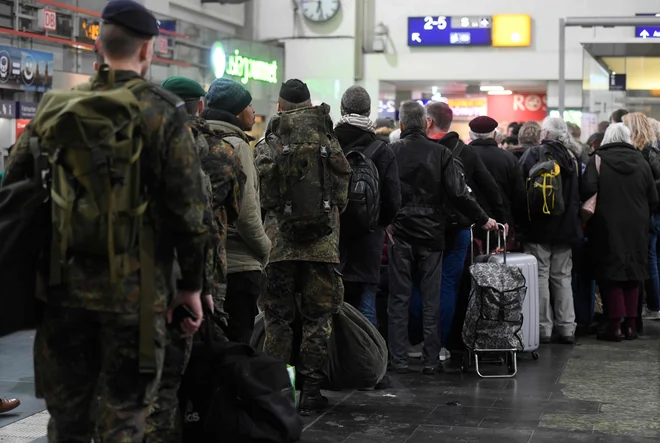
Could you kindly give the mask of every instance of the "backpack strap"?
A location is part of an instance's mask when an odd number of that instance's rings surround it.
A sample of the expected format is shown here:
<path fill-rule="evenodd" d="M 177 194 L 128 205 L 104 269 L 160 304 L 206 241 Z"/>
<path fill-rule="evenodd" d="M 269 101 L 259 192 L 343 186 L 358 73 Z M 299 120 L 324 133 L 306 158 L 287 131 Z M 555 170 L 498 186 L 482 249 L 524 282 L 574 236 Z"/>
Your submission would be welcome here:
<path fill-rule="evenodd" d="M 458 140 L 453 150 L 452 151 L 452 156 L 455 158 L 459 158 L 461 153 L 463 150 L 465 146 L 465 144 L 460 144 L 460 140 Z"/>
<path fill-rule="evenodd" d="M 330 181 L 328 164 L 330 153 L 330 148 L 322 143 L 320 147 L 320 152 L 322 168 L 322 188 L 323 208 L 325 213 L 330 213 L 331 209 L 331 201 L 329 188 L 330 186 Z M 330 139 L 328 136 L 328 142 Z"/>
<path fill-rule="evenodd" d="M 374 140 L 372 143 L 367 146 L 363 152 L 364 156 L 369 159 L 373 160 L 376 154 L 379 150 L 385 143 L 380 140 Z"/>

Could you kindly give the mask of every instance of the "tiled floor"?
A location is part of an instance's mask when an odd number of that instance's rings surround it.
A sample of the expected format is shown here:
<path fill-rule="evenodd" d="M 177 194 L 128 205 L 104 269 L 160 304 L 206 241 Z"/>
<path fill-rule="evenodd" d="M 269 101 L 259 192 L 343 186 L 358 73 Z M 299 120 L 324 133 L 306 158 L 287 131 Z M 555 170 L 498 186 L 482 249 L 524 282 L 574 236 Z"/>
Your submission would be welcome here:
<path fill-rule="evenodd" d="M 540 349 L 540 359 L 534 362 L 528 355 L 520 358 L 518 375 L 513 379 L 484 380 L 473 374 L 448 374 L 424 376 L 417 372 L 393 378 L 393 388 L 385 391 L 329 393 L 334 407 L 323 415 L 308 419 L 303 441 L 307 443 L 404 443 L 483 442 L 537 443 L 658 442 L 660 438 L 660 323 L 647 324 L 647 336 L 634 342 L 612 343 L 598 342 L 590 338 L 581 340 L 577 346 L 548 345 Z M 24 332 L 0 339 L 0 396 L 20 396 L 23 403 L 16 413 L 0 416 L 0 428 L 43 410 L 43 403 L 32 396 L 33 386 L 31 348 L 33 333 Z M 5 429 L 0 429 L 0 443 L 26 443 L 39 440 L 10 438 L 2 434 Z M 33 416 L 17 425 L 43 421 L 40 416 Z"/>

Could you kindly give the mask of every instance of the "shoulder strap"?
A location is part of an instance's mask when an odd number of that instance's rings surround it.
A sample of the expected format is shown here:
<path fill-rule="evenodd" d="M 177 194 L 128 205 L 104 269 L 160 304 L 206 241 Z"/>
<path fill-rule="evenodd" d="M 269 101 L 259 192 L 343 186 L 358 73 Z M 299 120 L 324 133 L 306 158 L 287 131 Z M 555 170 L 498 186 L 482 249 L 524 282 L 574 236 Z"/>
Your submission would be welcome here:
<path fill-rule="evenodd" d="M 382 146 L 384 142 L 380 140 L 375 140 L 367 146 L 364 151 L 364 156 L 369 159 L 373 159 L 373 158 L 378 151 Z"/>
<path fill-rule="evenodd" d="M 595 164 L 598 175 L 600 175 L 601 163 L 601 159 L 599 155 L 595 154 Z"/>
<path fill-rule="evenodd" d="M 452 152 L 452 156 L 456 158 L 460 157 L 460 154 L 464 148 L 465 144 L 460 144 L 460 140 L 458 140 Z"/>

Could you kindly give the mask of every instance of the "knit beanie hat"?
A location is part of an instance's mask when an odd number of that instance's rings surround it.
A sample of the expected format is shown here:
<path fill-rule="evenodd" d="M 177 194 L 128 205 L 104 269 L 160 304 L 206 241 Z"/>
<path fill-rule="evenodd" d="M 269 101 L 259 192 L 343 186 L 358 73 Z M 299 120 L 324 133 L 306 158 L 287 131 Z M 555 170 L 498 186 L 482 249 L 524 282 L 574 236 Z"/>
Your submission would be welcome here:
<path fill-rule="evenodd" d="M 341 115 L 354 114 L 362 115 L 368 117 L 371 112 L 371 100 L 367 91 L 361 86 L 354 85 L 354 86 L 349 87 L 343 95 L 341 101 Z"/>
<path fill-rule="evenodd" d="M 206 104 L 208 108 L 225 111 L 233 115 L 239 115 L 252 101 L 252 97 L 245 87 L 239 83 L 229 79 L 223 78 L 219 78 L 213 81 L 206 95 Z"/>
<path fill-rule="evenodd" d="M 291 103 L 297 104 L 305 102 L 310 99 L 310 93 L 306 84 L 298 79 L 291 79 L 286 82 L 282 84 L 279 95 L 281 98 Z"/>

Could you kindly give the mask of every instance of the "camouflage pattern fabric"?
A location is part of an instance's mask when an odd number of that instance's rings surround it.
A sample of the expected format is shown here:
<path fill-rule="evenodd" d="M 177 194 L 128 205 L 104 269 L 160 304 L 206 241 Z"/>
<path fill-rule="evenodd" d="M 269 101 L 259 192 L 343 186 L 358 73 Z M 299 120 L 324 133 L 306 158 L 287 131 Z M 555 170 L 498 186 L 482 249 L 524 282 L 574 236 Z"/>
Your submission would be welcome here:
<path fill-rule="evenodd" d="M 145 139 L 141 162 L 143 166 L 143 181 L 147 189 L 156 190 L 148 195 L 149 203 L 147 218 L 156 228 L 156 298 L 154 306 L 156 312 L 165 312 L 171 293 L 170 280 L 173 256 L 172 245 L 177 251 L 177 255 L 184 279 L 181 283 L 189 289 L 200 289 L 202 278 L 205 249 L 208 232 L 203 223 L 203 216 L 206 200 L 203 193 L 199 159 L 195 152 L 192 136 L 186 125 L 187 119 L 182 102 L 172 95 L 155 86 L 151 86 L 136 93 L 137 98 L 143 103 L 143 127 Z M 79 256 L 69 257 L 66 268 L 67 291 L 51 292 L 45 301 L 49 304 L 106 312 L 133 313 L 138 311 L 140 295 L 139 273 L 135 272 L 122 281 L 120 289 L 112 285 L 107 261 Z M 16 182 L 27 176 L 32 167 L 32 159 L 28 149 L 28 142 L 32 130 L 30 124 L 17 140 L 8 163 L 4 185 Z M 116 71 L 115 84 L 120 85 L 137 77 L 137 73 L 126 71 Z M 139 269 L 138 250 L 127 264 L 130 269 Z M 108 87 L 98 75 L 93 81 L 94 89 Z"/>
<path fill-rule="evenodd" d="M 38 327 L 34 345 L 35 375 L 51 417 L 48 426 L 48 441 L 52 443 L 69 442 L 90 442 L 95 431 L 97 442 L 141 442 L 145 431 L 145 424 L 161 375 L 160 369 L 156 374 L 138 374 L 138 314 L 125 314 L 94 312 L 88 310 L 47 305 L 42 323 Z M 155 316 L 156 358 L 159 369 L 163 364 L 166 331 L 164 316 Z"/>
<path fill-rule="evenodd" d="M 262 210 L 266 211 L 265 230 L 273 243 L 269 263 L 294 260 L 330 263 L 339 263 L 339 216 L 348 203 L 348 188 L 351 170 L 339 143 L 333 134 L 333 125 L 329 114 L 329 106 L 323 103 L 321 106 L 304 108 L 284 113 L 280 113 L 271 120 L 265 139 L 259 142 L 255 148 L 256 165 L 260 180 Z M 276 134 L 278 127 L 278 121 L 284 114 L 296 116 L 297 121 L 308 125 L 297 129 L 298 136 L 310 140 L 320 140 L 322 136 L 328 140 L 329 154 L 328 163 L 332 180 L 331 187 L 331 201 L 332 207 L 330 224 L 332 233 L 317 240 L 306 242 L 295 242 L 284 236 L 281 231 L 283 219 L 284 202 L 280 192 L 280 181 L 276 159 L 282 147 L 282 142 Z M 320 120 L 323 127 L 318 126 Z"/>
<path fill-rule="evenodd" d="M 192 348 L 192 338 L 182 338 L 178 329 L 170 326 L 167 331 L 167 340 L 162 375 L 155 400 L 146 423 L 144 443 L 178 443 L 182 441 L 182 424 L 178 406 L 178 392 L 183 374 L 187 366 Z"/>
<path fill-rule="evenodd" d="M 47 313 L 35 341 L 35 375 L 38 391 L 45 399 L 50 413 L 49 438 L 51 442 L 90 441 L 95 421 L 100 442 L 142 441 L 146 419 L 160 379 L 164 355 L 165 337 L 164 315 L 156 315 L 156 349 L 157 373 L 153 375 L 140 375 L 138 366 L 140 281 L 138 271 L 121 281 L 119 289 L 111 284 L 107 261 L 71 256 L 66 267 L 66 285 L 46 291 L 40 296 L 47 302 Z M 135 94 L 143 104 L 142 125 L 145 140 L 142 155 L 143 183 L 149 191 L 147 218 L 156 230 L 156 298 L 153 306 L 157 313 L 164 313 L 172 294 L 171 277 L 175 250 L 183 279 L 179 282 L 182 289 L 196 290 L 201 288 L 208 231 L 203 222 L 206 199 L 203 192 L 199 161 L 183 107 L 179 99 L 153 85 Z M 32 160 L 28 150 L 28 140 L 32 130 L 29 125 L 16 143 L 9 162 L 4 184 L 20 181 L 32 169 Z M 137 77 L 135 72 L 115 71 L 115 82 L 117 86 Z M 102 76 L 93 78 L 93 89 L 107 87 Z M 128 264 L 133 269 L 138 269 L 139 259 L 137 251 Z M 100 398 L 98 412 L 93 406 L 92 399 L 97 400 L 97 393 Z"/>
<path fill-rule="evenodd" d="M 298 261 L 284 261 L 270 264 L 268 268 L 268 290 L 261 298 L 259 304 L 265 315 L 266 335 L 264 352 L 271 356 L 289 362 L 292 352 L 293 330 L 290 328 L 296 314 L 296 294 L 300 292 L 300 307 L 302 322 L 302 340 L 297 371 L 306 381 L 321 382 L 325 376 L 323 372 L 327 358 L 327 346 L 332 330 L 331 318 L 339 309 L 343 301 L 343 284 L 333 264 Z"/>

